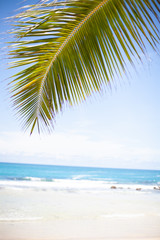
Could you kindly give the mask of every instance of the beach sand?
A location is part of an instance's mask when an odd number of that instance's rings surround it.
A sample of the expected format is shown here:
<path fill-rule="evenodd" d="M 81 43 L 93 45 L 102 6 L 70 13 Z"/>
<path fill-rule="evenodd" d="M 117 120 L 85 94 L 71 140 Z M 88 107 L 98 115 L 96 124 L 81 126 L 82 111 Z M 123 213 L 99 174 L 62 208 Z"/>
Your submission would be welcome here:
<path fill-rule="evenodd" d="M 78 240 L 125 239 L 143 239 L 150 240 L 148 239 L 160 240 L 160 196 L 159 192 L 151 193 L 143 193 L 143 191 L 116 190 L 111 190 L 104 192 L 70 191 L 55 191 L 43 189 L 39 190 L 29 189 L 0 189 L 0 204 L 1 208 L 0 223 L 0 240 L 74 240 Z"/>
<path fill-rule="evenodd" d="M 111 239 L 133 239 L 145 239 L 147 240 L 152 239 L 156 240 L 160 239 L 159 235 L 158 230 L 153 227 L 153 222 L 144 220 L 140 221 L 128 221 L 126 220 L 120 221 L 115 220 L 106 221 L 102 220 L 96 221 L 98 220 L 73 221 L 69 220 L 65 221 L 60 220 L 60 221 L 49 222 L 45 223 L 40 222 L 20 223 L 9 223 L 1 225 L 1 234 L 0 239 L 7 240 L 53 240 L 85 240 L 89 240 L 94 239 L 92 240 Z"/>

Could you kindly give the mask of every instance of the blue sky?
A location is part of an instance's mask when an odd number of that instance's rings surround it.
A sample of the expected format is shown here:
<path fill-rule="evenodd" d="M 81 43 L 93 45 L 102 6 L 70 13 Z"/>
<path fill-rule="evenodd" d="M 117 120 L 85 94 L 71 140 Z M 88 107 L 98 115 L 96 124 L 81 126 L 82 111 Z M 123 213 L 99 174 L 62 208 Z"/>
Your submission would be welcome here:
<path fill-rule="evenodd" d="M 1 37 L 1 59 L 0 70 L 1 74 L 0 87 L 0 110 L 1 114 L 0 121 L 0 162 L 38 163 L 64 165 L 111 167 L 133 168 L 156 169 L 160 169 L 160 96 L 159 92 L 160 88 L 160 56 L 149 47 L 147 49 L 147 57 L 143 59 L 143 64 L 135 63 L 136 67 L 136 71 L 129 66 L 130 76 L 123 76 L 122 79 L 115 79 L 114 83 L 111 90 L 108 89 L 99 95 L 90 98 L 84 103 L 73 108 L 67 108 L 63 113 L 58 115 L 56 119 L 55 130 L 49 135 L 40 135 L 35 134 L 30 137 L 29 131 L 24 133 L 16 116 L 11 106 L 9 94 L 7 90 L 7 78 L 15 73 L 15 70 L 7 70 L 7 63 L 4 46 L 4 41 L 8 41 L 8 35 L 3 33 L 8 30 L 9 26 L 2 18 L 14 15 L 14 10 L 24 3 L 18 4 L 19 0 L 6 1 L 0 0 L 0 11 L 1 23 L 0 27 Z"/>

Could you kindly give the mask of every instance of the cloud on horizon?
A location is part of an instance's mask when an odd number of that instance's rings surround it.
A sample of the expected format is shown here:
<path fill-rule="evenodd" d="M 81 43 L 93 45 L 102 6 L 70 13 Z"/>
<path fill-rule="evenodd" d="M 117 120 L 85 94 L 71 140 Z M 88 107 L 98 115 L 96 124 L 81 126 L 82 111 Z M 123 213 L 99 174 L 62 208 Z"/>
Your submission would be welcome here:
<path fill-rule="evenodd" d="M 6 160 L 10 156 L 15 157 L 21 159 L 18 161 L 23 162 L 23 158 L 49 159 L 48 163 L 53 164 L 52 159 L 56 160 L 54 163 L 77 165 L 99 166 L 110 167 L 138 167 L 145 164 L 148 166 L 152 166 L 152 163 L 158 167 L 155 168 L 160 168 L 160 162 L 157 160 L 160 159 L 160 150 L 156 149 L 133 146 L 129 146 L 125 143 L 114 142 L 106 140 L 102 140 L 94 139 L 88 136 L 82 134 L 70 133 L 55 133 L 51 135 L 38 135 L 29 136 L 19 132 L 0 132 L 0 156 L 6 156 Z M 42 160 L 38 162 L 42 164 Z M 78 159 L 77 161 L 74 159 Z"/>

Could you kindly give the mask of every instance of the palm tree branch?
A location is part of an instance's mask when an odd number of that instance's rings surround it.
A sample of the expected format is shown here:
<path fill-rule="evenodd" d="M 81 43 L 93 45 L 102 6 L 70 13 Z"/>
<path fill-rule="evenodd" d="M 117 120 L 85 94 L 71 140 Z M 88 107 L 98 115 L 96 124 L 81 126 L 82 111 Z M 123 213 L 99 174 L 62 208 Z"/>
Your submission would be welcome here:
<path fill-rule="evenodd" d="M 15 24 L 16 28 L 13 32 L 19 41 L 13 42 L 13 50 L 10 51 L 11 58 L 16 59 L 11 67 L 28 66 L 28 67 L 16 74 L 12 83 L 12 87 L 14 103 L 23 118 L 26 119 L 26 127 L 32 124 L 31 133 L 37 125 L 40 130 L 39 123 L 41 119 L 44 125 L 50 126 L 51 121 L 55 119 L 55 114 L 62 110 L 63 105 L 66 101 L 73 104 L 83 100 L 94 91 L 99 91 L 104 83 L 109 84 L 116 74 L 121 74 L 121 70 L 125 71 L 127 60 L 133 65 L 133 55 L 141 59 L 138 47 L 144 54 L 145 50 L 144 37 L 154 49 L 159 41 L 159 32 L 155 22 L 159 19 L 157 12 L 159 9 L 158 0 L 147 0 L 143 1 L 135 0 L 105 0 L 101 1 L 91 0 L 78 1 L 70 0 L 40 4 L 31 8 L 18 16 Z"/>
<path fill-rule="evenodd" d="M 107 0 L 103 0 L 100 4 L 87 15 L 70 34 L 63 43 L 53 58 L 50 63 L 42 80 L 41 86 L 39 92 L 38 104 L 36 116 L 37 115 L 39 114 L 39 110 L 41 102 L 41 98 L 43 90 L 43 86 L 46 80 L 46 78 L 50 69 L 52 65 L 56 59 L 57 57 L 66 45 L 68 42 L 74 35 L 83 24 L 95 13 L 105 4 L 107 4 L 105 3 L 109 1 Z M 28 84 L 33 84 L 31 83 L 30 83 Z M 27 88 L 27 85 L 26 86 Z"/>

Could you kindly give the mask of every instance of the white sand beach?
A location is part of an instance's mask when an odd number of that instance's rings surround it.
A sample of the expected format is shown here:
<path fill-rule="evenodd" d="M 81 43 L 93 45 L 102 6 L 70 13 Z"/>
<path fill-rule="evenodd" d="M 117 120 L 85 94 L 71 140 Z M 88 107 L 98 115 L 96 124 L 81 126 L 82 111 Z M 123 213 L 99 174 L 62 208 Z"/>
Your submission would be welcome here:
<path fill-rule="evenodd" d="M 141 191 L 118 189 L 111 189 L 107 191 L 84 191 L 62 190 L 40 189 L 0 188 L 0 206 L 1 211 L 0 220 L 0 240 L 77 240 L 85 240 L 118 239 L 137 239 L 156 240 L 160 239 L 160 191 L 154 191 L 149 193 Z"/>

